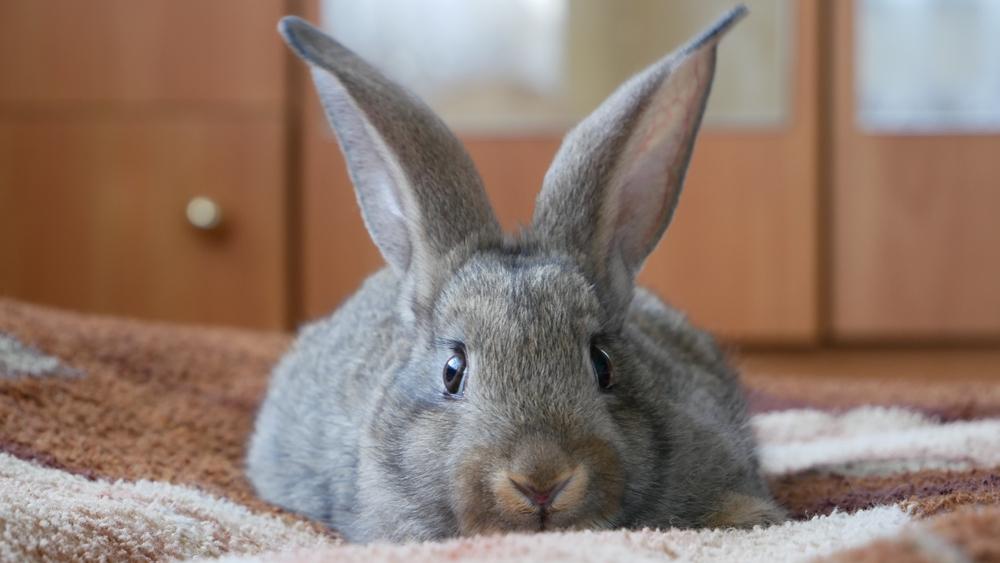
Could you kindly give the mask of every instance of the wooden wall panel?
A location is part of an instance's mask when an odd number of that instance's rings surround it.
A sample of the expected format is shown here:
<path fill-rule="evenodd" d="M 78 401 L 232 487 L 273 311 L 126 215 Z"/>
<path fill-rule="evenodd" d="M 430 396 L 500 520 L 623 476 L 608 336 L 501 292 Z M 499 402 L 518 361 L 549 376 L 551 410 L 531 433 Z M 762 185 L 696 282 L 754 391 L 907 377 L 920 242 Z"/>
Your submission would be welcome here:
<path fill-rule="evenodd" d="M 862 133 L 856 126 L 854 93 L 853 2 L 831 2 L 834 6 L 834 78 L 835 82 L 832 169 L 832 319 L 834 336 L 841 341 L 983 339 L 1000 339 L 1000 135 L 883 135 Z"/>
<path fill-rule="evenodd" d="M 741 130 L 707 129 L 701 135 L 674 225 L 648 262 L 639 280 L 690 314 L 695 321 L 732 339 L 749 342 L 811 343 L 818 337 L 818 326 L 817 121 L 817 7 L 815 1 L 796 4 L 796 39 L 789 124 L 770 130 Z M 364 277 L 383 263 L 367 236 L 334 138 L 328 131 L 310 83 L 304 83 L 302 240 L 303 286 L 302 316 L 307 319 L 326 314 L 355 289 Z M 508 230 L 527 223 L 543 176 L 560 141 L 557 136 L 468 137 L 464 139 L 483 176 L 500 220 Z M 317 10 L 313 4 L 306 15 L 316 21 Z"/>
<path fill-rule="evenodd" d="M 161 319 L 273 328 L 285 327 L 286 313 L 283 117 L 278 111 L 256 115 L 223 116 L 185 112 L 101 114 L 74 112 L 45 112 L 20 116 L 0 115 L 0 294 L 72 309 Z M 223 222 L 219 231 L 199 231 L 187 223 L 184 207 L 194 195 L 212 196 L 223 208 Z"/>
<path fill-rule="evenodd" d="M 285 12 L 285 0 L 84 0 L 3 0 L 0 9 L 0 103 L 42 104 L 54 102 L 219 102 L 268 103 L 279 102 L 283 96 L 284 49 L 275 30 L 277 21 Z"/>

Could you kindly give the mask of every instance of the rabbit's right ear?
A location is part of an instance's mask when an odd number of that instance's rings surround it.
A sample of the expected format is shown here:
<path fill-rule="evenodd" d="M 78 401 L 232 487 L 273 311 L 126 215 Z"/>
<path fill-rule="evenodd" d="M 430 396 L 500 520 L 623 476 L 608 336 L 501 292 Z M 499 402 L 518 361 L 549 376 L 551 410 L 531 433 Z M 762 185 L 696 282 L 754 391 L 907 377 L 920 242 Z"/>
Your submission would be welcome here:
<path fill-rule="evenodd" d="M 279 31 L 292 50 L 309 64 L 320 98 L 343 151 L 368 230 L 386 260 L 400 272 L 415 273 L 417 278 L 448 268 L 443 262 L 450 253 L 467 245 L 500 238 L 501 232 L 490 207 L 480 178 L 460 142 L 425 104 L 323 32 L 298 17 L 286 17 L 279 23 Z"/>

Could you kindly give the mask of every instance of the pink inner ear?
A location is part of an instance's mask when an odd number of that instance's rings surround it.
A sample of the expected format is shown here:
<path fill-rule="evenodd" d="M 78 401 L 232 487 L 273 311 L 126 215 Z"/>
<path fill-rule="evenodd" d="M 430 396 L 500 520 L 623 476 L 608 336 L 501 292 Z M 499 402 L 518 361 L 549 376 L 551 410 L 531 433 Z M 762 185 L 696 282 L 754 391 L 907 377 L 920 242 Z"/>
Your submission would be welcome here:
<path fill-rule="evenodd" d="M 681 174 L 686 164 L 697 130 L 698 121 L 710 71 L 711 49 L 706 52 L 695 53 L 673 69 L 653 95 L 639 120 L 619 162 L 618 185 L 616 199 L 616 238 L 627 263 L 636 268 L 656 244 L 678 199 L 681 187 Z"/>

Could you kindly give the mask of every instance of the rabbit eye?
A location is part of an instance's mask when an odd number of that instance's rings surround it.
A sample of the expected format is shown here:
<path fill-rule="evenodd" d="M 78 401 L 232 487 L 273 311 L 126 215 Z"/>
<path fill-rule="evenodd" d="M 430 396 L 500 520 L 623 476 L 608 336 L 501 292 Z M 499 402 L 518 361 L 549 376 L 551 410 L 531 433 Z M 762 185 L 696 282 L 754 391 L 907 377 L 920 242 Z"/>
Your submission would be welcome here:
<path fill-rule="evenodd" d="M 592 344 L 590 348 L 590 355 L 596 379 L 599 386 L 602 390 L 606 390 L 612 387 L 614 383 L 612 376 L 612 368 L 611 361 L 606 352 L 597 346 Z"/>
<path fill-rule="evenodd" d="M 443 374 L 443 380 L 445 389 L 449 395 L 460 395 L 464 389 L 464 374 L 466 367 L 466 359 L 463 351 L 456 351 L 454 355 L 449 358 L 444 367 Z"/>

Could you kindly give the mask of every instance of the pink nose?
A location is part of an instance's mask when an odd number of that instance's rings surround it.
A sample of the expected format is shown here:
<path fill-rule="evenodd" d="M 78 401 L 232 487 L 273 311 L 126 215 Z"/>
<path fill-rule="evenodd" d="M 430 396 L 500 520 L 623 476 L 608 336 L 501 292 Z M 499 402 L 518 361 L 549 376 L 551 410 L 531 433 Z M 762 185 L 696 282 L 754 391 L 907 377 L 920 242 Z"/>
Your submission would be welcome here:
<path fill-rule="evenodd" d="M 543 489 L 534 486 L 528 483 L 510 479 L 514 487 L 525 497 L 535 505 L 543 508 L 549 506 L 561 492 L 570 479 L 567 479 L 561 482 Z"/>

